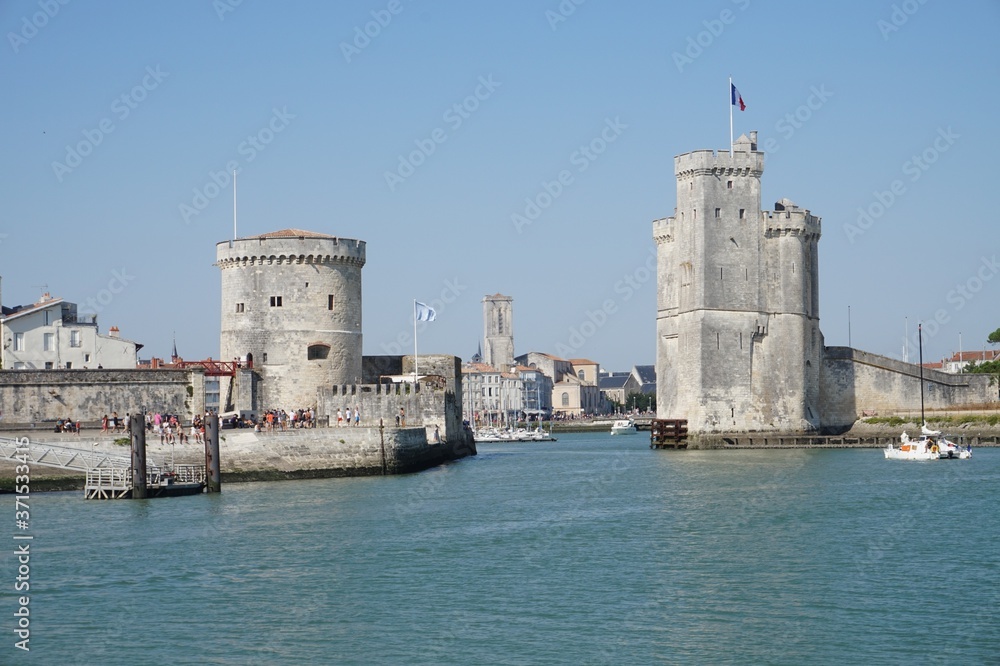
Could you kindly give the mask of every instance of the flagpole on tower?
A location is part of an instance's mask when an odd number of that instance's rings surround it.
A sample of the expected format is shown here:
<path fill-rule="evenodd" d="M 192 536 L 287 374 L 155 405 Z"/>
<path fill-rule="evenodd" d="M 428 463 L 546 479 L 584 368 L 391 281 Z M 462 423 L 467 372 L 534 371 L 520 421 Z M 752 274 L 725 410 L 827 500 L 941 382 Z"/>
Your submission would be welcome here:
<path fill-rule="evenodd" d="M 233 228 L 234 229 L 233 236 L 233 240 L 237 239 L 237 183 L 236 185 L 237 172 L 235 169 L 233 172 L 234 198 Z"/>
<path fill-rule="evenodd" d="M 733 98 L 733 89 L 732 78 L 730 74 L 729 81 L 729 87 L 728 94 L 730 101 L 729 105 L 730 135 L 730 157 L 733 158 L 733 105 L 734 107 Z"/>

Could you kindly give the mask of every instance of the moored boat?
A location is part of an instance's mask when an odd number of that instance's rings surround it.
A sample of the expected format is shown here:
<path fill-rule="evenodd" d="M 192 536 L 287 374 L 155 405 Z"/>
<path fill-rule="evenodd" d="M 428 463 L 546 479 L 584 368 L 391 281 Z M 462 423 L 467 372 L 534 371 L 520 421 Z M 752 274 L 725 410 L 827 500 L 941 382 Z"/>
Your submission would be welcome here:
<path fill-rule="evenodd" d="M 918 439 L 910 439 L 905 430 L 900 437 L 900 445 L 897 449 L 891 442 L 883 451 L 886 459 L 909 460 L 967 459 L 971 458 L 971 446 L 963 449 L 942 435 L 940 431 L 931 430 L 924 424 L 921 429 L 922 433 Z"/>

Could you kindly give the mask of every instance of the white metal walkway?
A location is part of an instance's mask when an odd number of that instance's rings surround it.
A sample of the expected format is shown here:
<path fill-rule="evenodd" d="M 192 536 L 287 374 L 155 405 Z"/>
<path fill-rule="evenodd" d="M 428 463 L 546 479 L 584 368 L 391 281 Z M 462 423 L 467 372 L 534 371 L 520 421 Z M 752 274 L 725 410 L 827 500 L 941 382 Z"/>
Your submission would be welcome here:
<path fill-rule="evenodd" d="M 30 441 L 27 447 L 22 446 L 23 439 L 0 437 L 0 459 L 23 463 L 22 456 L 27 455 L 27 464 L 46 466 L 70 470 L 87 471 L 100 468 L 117 467 L 129 468 L 131 464 L 129 455 L 121 456 L 80 448 L 75 448 L 51 443 Z M 147 465 L 155 464 L 147 458 Z M 23 448 L 18 449 L 19 443 Z"/>

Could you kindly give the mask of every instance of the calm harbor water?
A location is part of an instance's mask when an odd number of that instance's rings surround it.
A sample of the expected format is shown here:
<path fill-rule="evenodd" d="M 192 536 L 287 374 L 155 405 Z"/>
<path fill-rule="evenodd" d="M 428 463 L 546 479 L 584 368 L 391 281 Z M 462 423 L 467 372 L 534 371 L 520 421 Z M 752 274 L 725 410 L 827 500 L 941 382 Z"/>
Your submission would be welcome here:
<path fill-rule="evenodd" d="M 878 450 L 652 451 L 644 433 L 629 438 L 589 433 L 562 435 L 557 443 L 481 444 L 479 456 L 411 476 L 225 485 L 221 495 L 141 501 L 87 502 L 80 492 L 32 495 L 31 653 L 14 649 L 13 545 L 0 558 L 7 579 L 0 664 L 804 664 L 997 664 L 1000 660 L 999 449 L 976 449 L 972 461 L 927 463 L 885 461 Z M 14 498 L 0 496 L 13 515 Z"/>

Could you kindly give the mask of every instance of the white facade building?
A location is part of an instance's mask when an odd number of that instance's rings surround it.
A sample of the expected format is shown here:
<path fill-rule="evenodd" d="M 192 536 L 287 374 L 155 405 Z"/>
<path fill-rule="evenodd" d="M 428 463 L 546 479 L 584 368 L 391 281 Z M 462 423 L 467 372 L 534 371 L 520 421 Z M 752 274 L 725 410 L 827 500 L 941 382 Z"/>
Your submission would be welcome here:
<path fill-rule="evenodd" d="M 136 354 L 141 345 L 119 337 L 117 327 L 112 327 L 107 336 L 99 333 L 95 314 L 81 319 L 77 312 L 77 305 L 60 298 L 54 298 L 46 292 L 36 304 L 2 309 L 0 319 L 0 339 L 3 345 L 0 360 L 4 369 L 134 369 L 137 364 Z"/>

